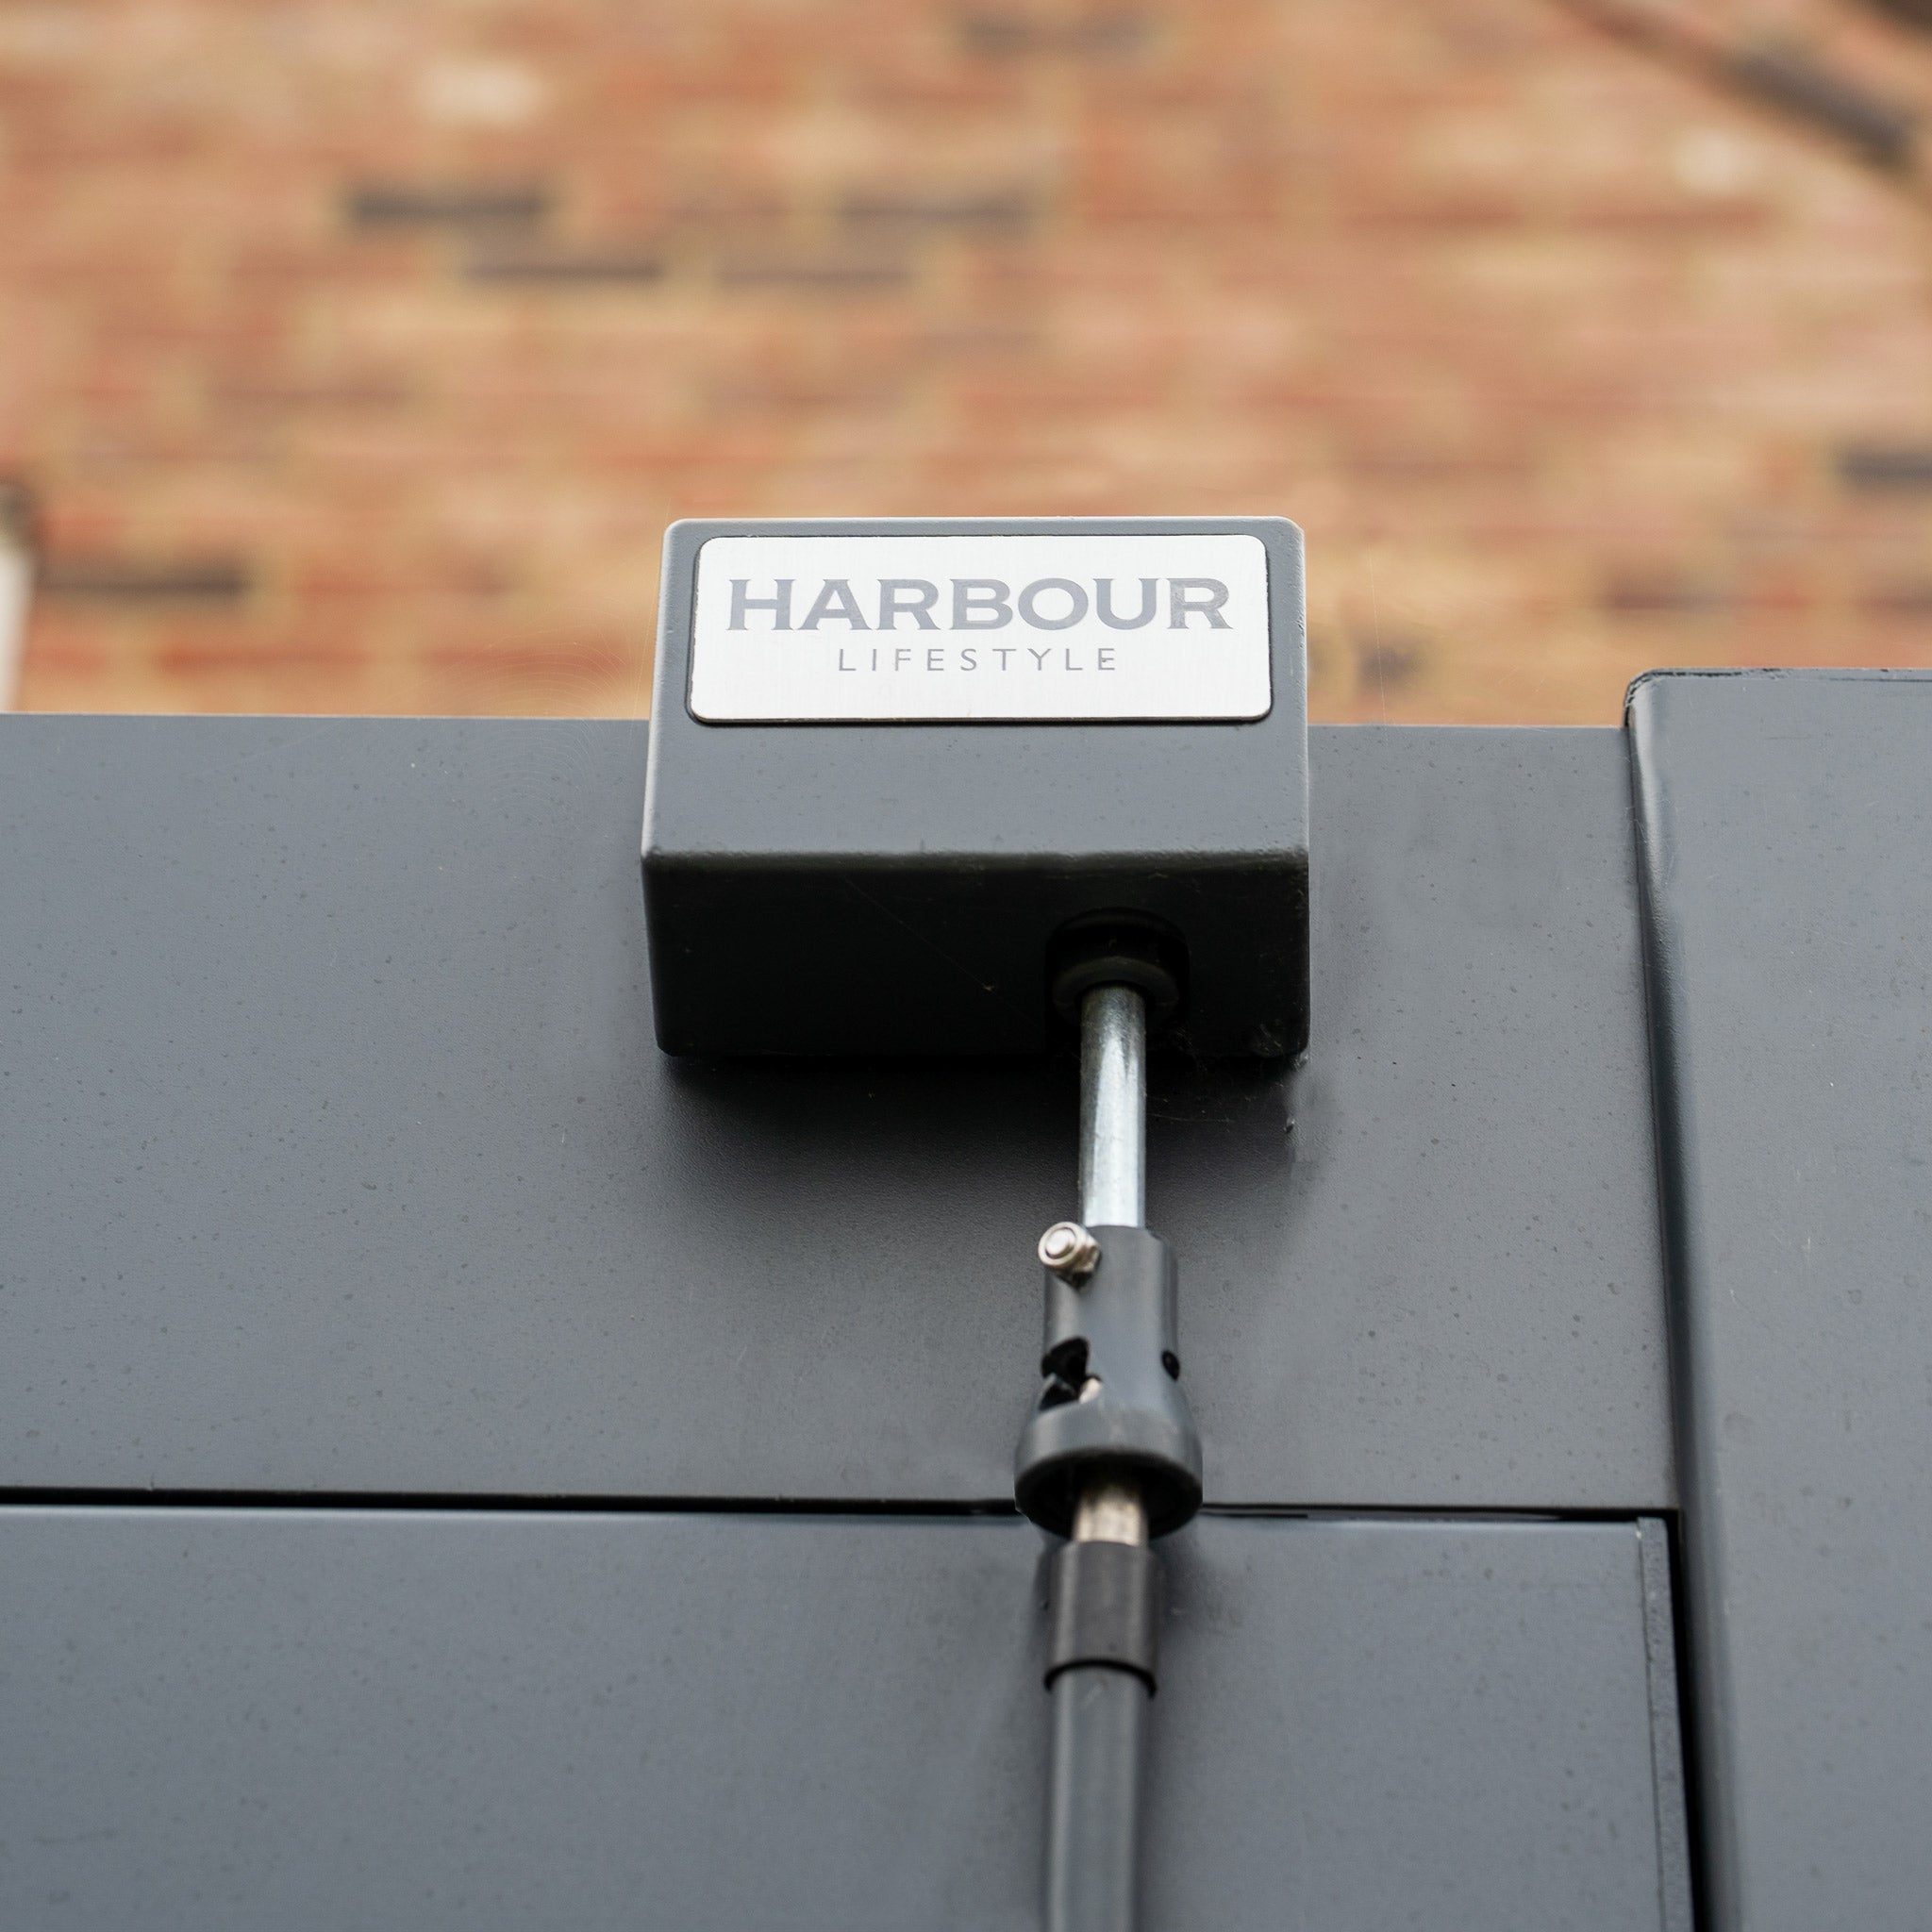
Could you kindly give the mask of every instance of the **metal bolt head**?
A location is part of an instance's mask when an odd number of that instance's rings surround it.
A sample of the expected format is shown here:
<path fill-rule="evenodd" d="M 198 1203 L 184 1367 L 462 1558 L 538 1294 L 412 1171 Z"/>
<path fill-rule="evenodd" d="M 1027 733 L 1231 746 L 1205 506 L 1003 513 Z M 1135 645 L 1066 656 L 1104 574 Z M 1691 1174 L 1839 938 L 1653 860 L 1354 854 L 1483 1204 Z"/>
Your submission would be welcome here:
<path fill-rule="evenodd" d="M 1038 1247 L 1039 1259 L 1047 1270 L 1069 1281 L 1081 1281 L 1092 1274 L 1100 1259 L 1100 1245 L 1090 1230 L 1076 1222 L 1063 1221 L 1049 1227 L 1041 1238 Z"/>

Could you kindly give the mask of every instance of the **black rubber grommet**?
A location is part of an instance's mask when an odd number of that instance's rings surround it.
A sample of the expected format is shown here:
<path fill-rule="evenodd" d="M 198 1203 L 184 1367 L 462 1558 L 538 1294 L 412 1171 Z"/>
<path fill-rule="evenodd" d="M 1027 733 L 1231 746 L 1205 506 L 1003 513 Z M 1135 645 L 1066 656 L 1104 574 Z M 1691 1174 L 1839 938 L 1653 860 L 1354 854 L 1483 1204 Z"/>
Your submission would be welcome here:
<path fill-rule="evenodd" d="M 1172 929 L 1151 916 L 1128 910 L 1108 910 L 1083 915 L 1061 927 L 1048 949 L 1048 989 L 1053 1005 L 1064 1019 L 1077 1025 L 1081 1000 L 1087 991 L 1103 985 L 1127 985 L 1141 990 L 1147 1002 L 1150 1033 L 1174 1022 L 1186 1004 L 1185 946 Z"/>

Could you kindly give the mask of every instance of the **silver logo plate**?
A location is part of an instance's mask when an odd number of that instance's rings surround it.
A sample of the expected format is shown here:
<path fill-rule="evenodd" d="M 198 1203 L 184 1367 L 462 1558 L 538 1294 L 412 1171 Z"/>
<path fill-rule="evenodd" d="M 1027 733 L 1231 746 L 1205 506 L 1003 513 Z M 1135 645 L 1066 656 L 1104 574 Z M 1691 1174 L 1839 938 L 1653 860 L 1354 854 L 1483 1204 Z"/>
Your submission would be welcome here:
<path fill-rule="evenodd" d="M 708 539 L 698 555 L 689 705 L 697 720 L 720 723 L 1151 720 L 1254 720 L 1268 714 L 1272 701 L 1267 560 L 1261 541 L 1246 534 L 1039 535 L 730 536 Z"/>

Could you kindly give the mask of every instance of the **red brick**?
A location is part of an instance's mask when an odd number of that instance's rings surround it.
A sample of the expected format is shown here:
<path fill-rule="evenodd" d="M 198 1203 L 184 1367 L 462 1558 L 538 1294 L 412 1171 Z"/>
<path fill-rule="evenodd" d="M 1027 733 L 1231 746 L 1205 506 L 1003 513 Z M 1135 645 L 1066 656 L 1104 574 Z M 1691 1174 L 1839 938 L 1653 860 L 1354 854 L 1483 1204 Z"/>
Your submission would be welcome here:
<path fill-rule="evenodd" d="M 952 0 L 736 0 L 655 10 L 607 0 L 435 0 L 406 9 L 356 0 L 289 17 L 207 0 L 99 0 L 80 29 L 31 43 L 0 28 L 0 468 L 33 484 L 55 557 L 242 559 L 257 588 L 239 607 L 42 600 L 33 621 L 23 701 L 59 707 L 630 711 L 644 703 L 658 537 L 674 514 L 1270 509 L 1307 523 L 1317 633 L 1314 704 L 1323 715 L 1614 721 L 1625 677 L 1668 658 L 1932 661 L 1923 603 L 1932 498 L 1847 490 L 1836 466 L 1843 445 L 1932 441 L 1932 296 L 1918 205 L 1818 132 L 1591 28 L 1557 0 L 1149 2 L 1145 36 L 1109 48 L 1082 38 L 1078 0 L 986 0 L 1027 28 L 1002 52 L 962 34 Z M 575 257 L 661 251 L 658 283 L 504 288 L 463 275 L 483 231 L 357 229 L 341 212 L 354 186 L 543 183 L 553 210 L 521 240 Z M 1932 108 L 1932 42 L 1836 0 L 1782 0 L 1778 23 L 1862 85 Z M 834 263 L 868 255 L 907 260 L 903 286 L 733 285 L 733 263 Z M 1005 195 L 1024 214 L 1004 223 L 854 216 L 858 202 L 965 206 Z M 1718 587 L 1703 610 L 1606 593 L 1618 582 Z M 1762 9 L 1740 0 L 1695 13 L 1713 35 L 1762 31 Z"/>

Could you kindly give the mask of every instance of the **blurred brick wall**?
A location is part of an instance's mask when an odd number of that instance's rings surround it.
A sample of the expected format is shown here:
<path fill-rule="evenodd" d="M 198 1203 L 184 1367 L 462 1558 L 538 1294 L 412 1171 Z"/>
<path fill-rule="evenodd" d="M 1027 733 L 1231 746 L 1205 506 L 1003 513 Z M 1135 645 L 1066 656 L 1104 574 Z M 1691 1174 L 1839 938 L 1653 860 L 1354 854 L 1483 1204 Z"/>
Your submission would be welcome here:
<path fill-rule="evenodd" d="M 42 558 L 19 702 L 55 708 L 633 712 L 646 708 L 658 540 L 678 514 L 1284 512 L 1310 539 L 1315 710 L 1327 717 L 1613 722 L 1626 678 L 1651 663 L 1932 662 L 1932 215 L 1908 108 L 1932 102 L 1932 42 L 1908 22 L 1918 1 L 1761 0 L 1684 8 L 1551 0 L 0 0 L 0 479 L 32 491 Z"/>

